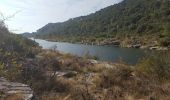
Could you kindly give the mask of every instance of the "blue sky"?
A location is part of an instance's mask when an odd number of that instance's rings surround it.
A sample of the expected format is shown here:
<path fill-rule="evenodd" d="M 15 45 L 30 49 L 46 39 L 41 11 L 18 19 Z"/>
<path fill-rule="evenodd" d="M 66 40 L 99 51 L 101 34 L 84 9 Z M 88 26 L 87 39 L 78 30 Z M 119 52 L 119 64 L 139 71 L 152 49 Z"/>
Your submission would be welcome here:
<path fill-rule="evenodd" d="M 119 2 L 123 0 L 0 0 L 0 12 L 6 17 L 10 16 L 14 14 L 15 14 L 15 16 L 5 21 L 9 29 L 14 32 L 16 33 L 29 32 L 33 32 L 40 28 L 48 23 L 62 22 L 72 18 L 89 14 L 108 6 Z"/>

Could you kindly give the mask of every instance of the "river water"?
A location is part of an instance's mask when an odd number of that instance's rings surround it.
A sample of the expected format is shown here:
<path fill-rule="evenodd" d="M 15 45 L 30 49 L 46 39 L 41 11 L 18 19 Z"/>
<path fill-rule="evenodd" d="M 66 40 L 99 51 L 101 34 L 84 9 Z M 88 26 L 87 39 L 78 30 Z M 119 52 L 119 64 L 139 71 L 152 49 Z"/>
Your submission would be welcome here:
<path fill-rule="evenodd" d="M 56 47 L 57 50 L 64 53 L 68 53 L 82 57 L 88 54 L 88 55 L 97 57 L 99 60 L 104 61 L 115 62 L 120 61 L 120 59 L 126 62 L 127 63 L 131 64 L 135 64 L 147 54 L 145 50 L 132 48 L 123 48 L 112 46 L 102 46 L 92 45 L 76 44 L 61 42 L 52 42 L 44 40 L 39 39 L 35 39 L 36 42 L 45 49 L 50 49 Z"/>

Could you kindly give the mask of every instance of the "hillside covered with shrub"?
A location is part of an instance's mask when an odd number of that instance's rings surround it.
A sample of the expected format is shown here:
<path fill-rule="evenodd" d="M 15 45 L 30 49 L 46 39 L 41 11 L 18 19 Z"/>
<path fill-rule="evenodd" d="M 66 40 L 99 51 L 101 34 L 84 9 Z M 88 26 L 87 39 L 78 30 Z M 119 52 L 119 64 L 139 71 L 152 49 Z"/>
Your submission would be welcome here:
<path fill-rule="evenodd" d="M 161 45 L 169 45 L 170 37 L 170 1 L 168 0 L 123 0 L 123 1 L 119 3 L 100 10 L 87 16 L 83 16 L 71 19 L 67 21 L 59 23 L 50 23 L 46 25 L 40 29 L 35 33 L 37 37 L 46 38 L 51 38 L 60 41 L 60 40 L 81 42 L 82 40 L 92 42 L 101 41 L 105 39 L 118 37 L 122 38 L 130 36 L 137 36 L 137 37 L 149 35 L 156 40 L 158 36 L 161 43 Z"/>

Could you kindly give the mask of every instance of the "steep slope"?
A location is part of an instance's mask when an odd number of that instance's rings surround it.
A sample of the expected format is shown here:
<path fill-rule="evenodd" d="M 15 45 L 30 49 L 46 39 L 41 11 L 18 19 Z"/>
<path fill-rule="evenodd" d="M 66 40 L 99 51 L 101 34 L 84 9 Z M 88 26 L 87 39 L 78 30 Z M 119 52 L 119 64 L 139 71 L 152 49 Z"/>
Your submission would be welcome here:
<path fill-rule="evenodd" d="M 96 12 L 96 13 L 85 16 L 74 18 L 62 23 L 50 23 L 38 30 L 37 29 L 37 34 L 43 35 L 50 34 L 78 34 L 82 35 L 85 34 L 95 34 L 104 33 L 117 34 L 115 33 L 121 34 L 126 33 L 130 34 L 134 34 L 139 33 L 137 34 L 156 33 L 160 33 L 165 31 L 166 29 L 170 24 L 170 1 L 168 0 L 124 0 L 124 1 L 118 4 L 108 7 Z"/>

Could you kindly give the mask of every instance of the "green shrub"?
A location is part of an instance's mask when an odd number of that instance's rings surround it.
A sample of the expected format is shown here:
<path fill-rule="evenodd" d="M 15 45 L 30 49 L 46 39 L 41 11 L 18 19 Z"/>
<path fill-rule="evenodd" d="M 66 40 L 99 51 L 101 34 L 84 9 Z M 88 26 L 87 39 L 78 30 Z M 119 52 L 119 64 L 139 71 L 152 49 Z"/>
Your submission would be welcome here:
<path fill-rule="evenodd" d="M 169 46 L 170 44 L 170 37 L 165 37 L 161 38 L 159 42 L 160 44 L 160 46 Z"/>
<path fill-rule="evenodd" d="M 147 58 L 145 58 L 142 60 L 141 61 L 137 66 L 136 68 L 138 72 L 139 72 L 145 76 L 146 77 L 150 79 L 151 79 L 161 82 L 159 81 L 163 81 L 170 80 L 170 55 L 169 51 L 165 52 L 160 52 L 157 54 L 151 54 L 154 55 Z"/>

